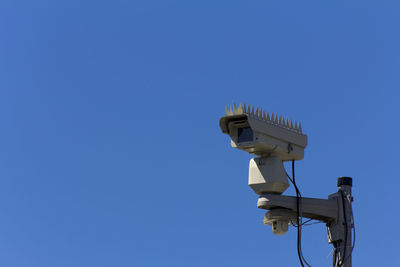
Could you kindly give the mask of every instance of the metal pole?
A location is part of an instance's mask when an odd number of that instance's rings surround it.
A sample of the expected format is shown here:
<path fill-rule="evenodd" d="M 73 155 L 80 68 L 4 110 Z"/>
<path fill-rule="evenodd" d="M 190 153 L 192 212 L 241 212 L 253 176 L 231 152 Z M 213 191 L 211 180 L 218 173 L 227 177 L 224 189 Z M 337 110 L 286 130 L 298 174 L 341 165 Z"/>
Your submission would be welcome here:
<path fill-rule="evenodd" d="M 344 234 L 343 240 L 339 241 L 337 245 L 338 252 L 340 253 L 339 262 L 336 262 L 336 266 L 351 267 L 352 265 L 352 230 L 353 226 L 352 215 L 352 208 L 351 203 L 353 199 L 351 194 L 352 182 L 352 178 L 348 177 L 340 177 L 337 182 L 339 203 L 342 205 L 338 208 L 340 209 L 342 214 L 342 219 Z"/>

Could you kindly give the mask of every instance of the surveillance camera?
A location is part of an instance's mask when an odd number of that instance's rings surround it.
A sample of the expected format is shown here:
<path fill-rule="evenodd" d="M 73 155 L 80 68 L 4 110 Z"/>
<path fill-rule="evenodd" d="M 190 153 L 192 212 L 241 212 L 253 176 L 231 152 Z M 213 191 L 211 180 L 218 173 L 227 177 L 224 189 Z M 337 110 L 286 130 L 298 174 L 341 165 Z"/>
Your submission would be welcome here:
<path fill-rule="evenodd" d="M 302 133 L 301 125 L 290 120 L 286 120 L 282 117 L 272 113 L 271 116 L 267 113 L 257 108 L 255 112 L 253 107 L 240 104 L 238 108 L 235 104 L 233 110 L 226 108 L 226 115 L 220 119 L 220 127 L 222 132 L 230 136 L 232 146 L 257 156 L 259 157 L 250 160 L 249 173 L 249 186 L 259 195 L 266 193 L 282 194 L 287 189 L 289 185 L 287 176 L 283 166 L 283 161 L 300 160 L 304 157 L 304 149 L 307 144 L 307 136 Z"/>
<path fill-rule="evenodd" d="M 254 155 L 263 157 L 268 156 L 279 156 L 283 161 L 300 160 L 304 157 L 304 149 L 307 144 L 307 136 L 302 133 L 301 125 L 286 119 L 273 113 L 270 115 L 257 108 L 255 112 L 253 107 L 240 104 L 237 108 L 235 104 L 233 110 L 226 108 L 226 115 L 220 119 L 220 127 L 223 133 L 228 134 L 231 138 L 231 145 Z"/>
<path fill-rule="evenodd" d="M 263 221 L 265 225 L 270 225 L 272 226 L 272 230 L 274 234 L 279 236 L 284 234 L 288 231 L 289 221 L 294 220 L 296 215 L 296 213 L 290 210 L 286 209 L 277 208 L 269 211 L 265 213 L 264 219 Z"/>
<path fill-rule="evenodd" d="M 288 227 L 289 221 L 283 220 L 281 221 L 274 221 L 272 225 L 272 230 L 274 234 L 279 236 L 284 234 L 287 233 L 288 229 Z"/>

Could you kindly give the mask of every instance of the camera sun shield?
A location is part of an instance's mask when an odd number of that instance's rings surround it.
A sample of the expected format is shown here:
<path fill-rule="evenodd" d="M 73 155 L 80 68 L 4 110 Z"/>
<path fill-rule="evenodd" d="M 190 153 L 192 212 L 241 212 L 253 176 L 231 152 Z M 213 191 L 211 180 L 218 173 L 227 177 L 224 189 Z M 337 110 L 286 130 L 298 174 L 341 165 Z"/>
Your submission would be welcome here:
<path fill-rule="evenodd" d="M 220 119 L 220 127 L 223 133 L 228 134 L 231 138 L 231 145 L 236 148 L 243 150 L 254 155 L 263 157 L 268 156 L 279 156 L 283 161 L 300 160 L 304 157 L 304 149 L 307 144 L 307 136 L 302 131 L 301 124 L 274 114 L 270 114 L 259 109 L 254 110 L 254 107 L 244 105 L 240 104 L 238 108 L 235 104 L 230 110 L 227 107 L 225 116 Z"/>

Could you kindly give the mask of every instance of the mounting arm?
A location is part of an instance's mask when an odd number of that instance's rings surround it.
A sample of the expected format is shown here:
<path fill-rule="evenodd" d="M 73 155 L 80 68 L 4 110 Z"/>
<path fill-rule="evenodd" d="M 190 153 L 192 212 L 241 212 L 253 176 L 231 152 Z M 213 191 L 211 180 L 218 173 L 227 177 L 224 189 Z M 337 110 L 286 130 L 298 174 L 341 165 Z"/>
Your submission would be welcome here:
<path fill-rule="evenodd" d="M 301 198 L 302 208 L 302 216 L 307 218 L 319 220 L 328 223 L 334 220 L 338 213 L 338 207 L 336 199 L 327 199 L 305 198 Z M 296 197 L 292 196 L 288 196 L 272 194 L 262 194 L 258 200 L 257 207 L 262 209 L 271 210 L 272 214 L 276 209 L 288 209 L 289 214 L 294 214 L 296 217 L 297 208 L 296 201 Z"/>
<path fill-rule="evenodd" d="M 341 266 L 346 267 L 351 267 L 352 239 L 351 230 L 354 226 L 351 203 L 354 199 L 351 195 L 352 178 L 348 177 L 340 177 L 338 180 L 338 192 L 328 196 L 329 199 L 301 198 L 301 207 L 299 212 L 302 217 L 318 220 L 326 223 L 328 230 L 328 242 L 333 244 L 335 249 L 333 267 Z M 269 210 L 265 217 L 264 223 L 269 224 L 273 224 L 273 222 L 286 221 L 290 221 L 297 217 L 297 201 L 296 197 L 273 194 L 262 194 L 259 198 L 257 204 L 258 208 Z"/>

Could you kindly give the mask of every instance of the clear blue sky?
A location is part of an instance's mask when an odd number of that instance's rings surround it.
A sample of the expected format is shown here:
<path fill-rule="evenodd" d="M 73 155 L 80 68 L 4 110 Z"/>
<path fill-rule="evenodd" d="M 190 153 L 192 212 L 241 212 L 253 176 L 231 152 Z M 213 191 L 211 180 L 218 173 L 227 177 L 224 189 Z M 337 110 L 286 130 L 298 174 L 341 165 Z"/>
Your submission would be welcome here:
<path fill-rule="evenodd" d="M 354 266 L 399 266 L 399 185 L 398 157 L 399 149 L 400 21 L 398 1 L 167 1 L 122 1 L 13 1 L 0 1 L 0 266 L 10 267 L 193 266 L 299 266 L 296 251 L 296 232 L 293 227 L 285 236 L 273 236 L 270 227 L 262 225 L 264 211 L 256 209 L 257 196 L 247 185 L 249 155 L 230 147 L 229 138 L 221 133 L 217 122 L 228 104 L 246 102 L 301 121 L 309 140 L 304 159 L 297 163 L 297 180 L 303 196 L 323 198 L 336 191 L 336 177 L 352 175 L 357 239 L 353 262 Z M 303 253 L 312 266 L 331 266 L 331 246 L 327 242 L 325 225 L 319 224 L 304 228 Z M 292 187 L 285 193 L 294 194 Z"/>

